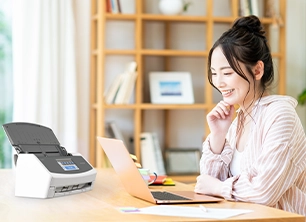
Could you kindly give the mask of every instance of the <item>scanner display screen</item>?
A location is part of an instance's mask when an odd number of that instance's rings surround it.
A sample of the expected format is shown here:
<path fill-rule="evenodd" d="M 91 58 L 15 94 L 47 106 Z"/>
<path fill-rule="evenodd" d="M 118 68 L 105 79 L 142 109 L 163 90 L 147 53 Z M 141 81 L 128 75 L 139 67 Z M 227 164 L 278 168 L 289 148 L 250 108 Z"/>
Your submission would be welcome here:
<path fill-rule="evenodd" d="M 70 159 L 59 159 L 55 160 L 57 161 L 59 165 L 64 169 L 62 170 L 68 171 L 79 170 L 79 169 L 74 162 Z"/>

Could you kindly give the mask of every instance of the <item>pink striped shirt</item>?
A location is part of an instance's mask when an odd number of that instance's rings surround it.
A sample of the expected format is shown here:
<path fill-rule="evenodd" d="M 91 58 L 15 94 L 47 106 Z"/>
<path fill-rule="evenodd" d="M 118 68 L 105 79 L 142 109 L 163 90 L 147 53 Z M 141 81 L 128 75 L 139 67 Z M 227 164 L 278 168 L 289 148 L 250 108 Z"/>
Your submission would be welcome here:
<path fill-rule="evenodd" d="M 221 154 L 215 154 L 210 150 L 209 137 L 203 142 L 203 152 L 200 164 L 201 174 L 207 174 L 215 177 L 223 181 L 222 196 L 228 200 L 258 203 L 270 206 L 299 214 L 306 215 L 306 138 L 305 133 L 299 118 L 295 110 L 297 104 L 296 100 L 288 96 L 280 96 L 275 95 L 264 97 L 255 105 L 252 114 L 253 118 L 249 140 L 246 145 L 241 160 L 241 174 L 236 176 L 231 176 L 229 168 L 235 146 L 237 118 L 234 120 L 229 130 L 224 148 Z M 197 186 L 201 186 L 198 181 L 195 190 L 197 193 Z"/>

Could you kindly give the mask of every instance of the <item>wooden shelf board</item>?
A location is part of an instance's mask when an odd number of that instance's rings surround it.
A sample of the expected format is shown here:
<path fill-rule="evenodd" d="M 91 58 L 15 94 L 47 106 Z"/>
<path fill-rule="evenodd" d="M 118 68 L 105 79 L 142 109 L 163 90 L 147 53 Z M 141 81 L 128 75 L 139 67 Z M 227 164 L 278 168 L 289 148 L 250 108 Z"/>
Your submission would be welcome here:
<path fill-rule="evenodd" d="M 140 105 L 140 107 L 143 109 L 207 109 L 209 107 L 208 104 L 174 104 L 158 104 L 145 103 Z"/>
<path fill-rule="evenodd" d="M 165 56 L 201 56 L 205 57 L 209 54 L 208 53 L 207 51 L 201 51 L 187 50 L 183 50 L 163 49 L 164 50 L 156 49 L 143 49 L 138 51 L 139 54 L 146 55 Z M 121 50 L 115 49 L 106 49 L 105 52 L 106 55 L 134 55 L 138 52 L 134 49 L 128 49 L 124 50 L 120 49 Z"/>
<path fill-rule="evenodd" d="M 107 49 L 106 51 L 105 49 L 105 54 L 108 55 L 134 55 L 136 54 L 136 50 L 134 49 L 128 49 L 124 50 L 120 49 L 121 50 L 115 49 Z"/>
<path fill-rule="evenodd" d="M 208 52 L 206 51 L 200 51 L 182 50 L 165 50 L 147 49 L 142 49 L 140 52 L 141 54 L 146 55 L 151 55 L 168 56 L 201 56 L 205 57 L 208 56 Z"/>
<path fill-rule="evenodd" d="M 136 20 L 137 16 L 137 14 L 119 14 L 105 13 L 105 18 L 109 20 Z"/>
<path fill-rule="evenodd" d="M 181 110 L 188 109 L 208 109 L 215 105 L 213 104 L 206 104 L 202 103 L 196 104 L 155 104 L 147 103 L 143 103 L 141 104 L 104 104 L 104 109 L 140 109 L 145 110 L 160 109 L 164 109 L 168 110 L 175 109 Z M 93 109 L 97 109 L 97 104 L 93 104 L 92 107 Z"/>
<path fill-rule="evenodd" d="M 213 17 L 212 20 L 213 22 L 220 23 L 231 23 L 235 21 L 236 17 Z"/>
<path fill-rule="evenodd" d="M 170 15 L 152 14 L 141 14 L 140 16 L 144 21 L 149 20 L 158 21 L 162 21 L 187 22 L 206 22 L 208 21 L 208 17 L 206 16 L 193 16 L 175 15 Z"/>

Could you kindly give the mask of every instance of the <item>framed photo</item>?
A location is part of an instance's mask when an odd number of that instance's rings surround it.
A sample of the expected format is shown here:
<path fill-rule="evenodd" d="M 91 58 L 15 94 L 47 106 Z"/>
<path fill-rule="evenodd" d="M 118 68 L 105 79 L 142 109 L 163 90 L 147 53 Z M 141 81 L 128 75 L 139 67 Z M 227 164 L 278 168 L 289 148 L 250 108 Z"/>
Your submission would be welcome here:
<path fill-rule="evenodd" d="M 185 149 L 179 148 L 169 148 L 165 150 L 165 154 L 166 170 L 168 175 L 191 174 L 199 174 L 200 170 L 199 166 L 201 155 L 201 151 L 197 148 L 189 148 Z"/>
<path fill-rule="evenodd" d="M 156 104 L 190 104 L 194 103 L 194 97 L 193 92 L 192 81 L 190 73 L 186 72 L 150 72 L 149 75 L 150 87 L 150 91 L 151 103 Z"/>

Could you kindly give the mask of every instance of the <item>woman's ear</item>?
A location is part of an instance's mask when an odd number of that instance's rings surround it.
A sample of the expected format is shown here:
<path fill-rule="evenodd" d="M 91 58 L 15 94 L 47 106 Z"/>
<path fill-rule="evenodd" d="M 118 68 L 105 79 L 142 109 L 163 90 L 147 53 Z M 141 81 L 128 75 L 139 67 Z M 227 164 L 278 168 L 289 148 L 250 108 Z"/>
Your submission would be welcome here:
<path fill-rule="evenodd" d="M 260 59 L 253 68 L 253 72 L 256 80 L 260 80 L 262 77 L 264 73 L 264 64 Z"/>

